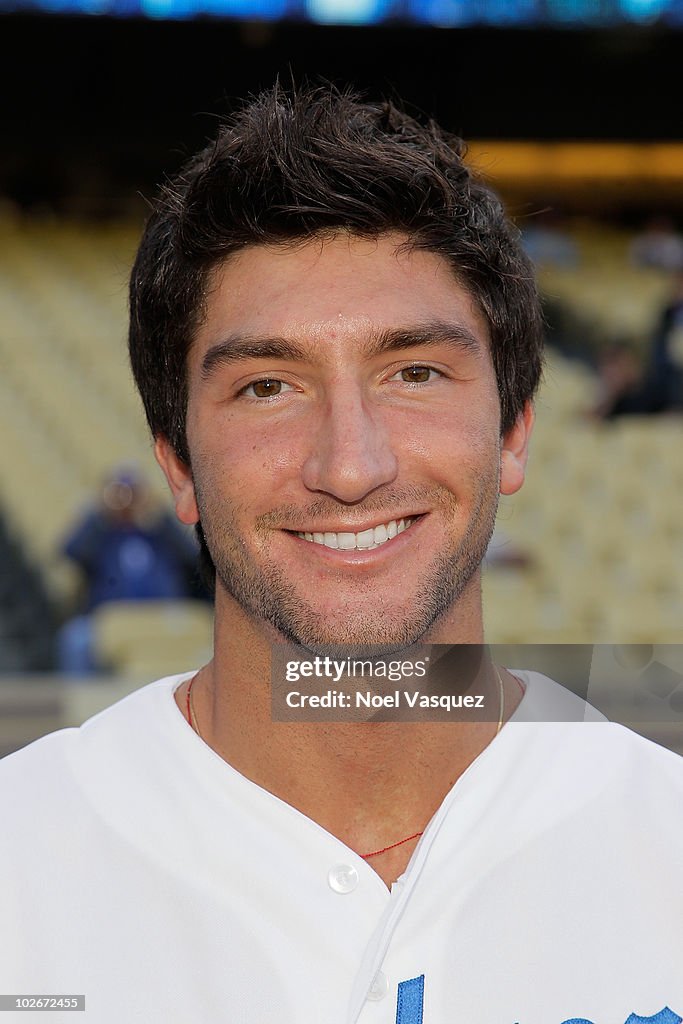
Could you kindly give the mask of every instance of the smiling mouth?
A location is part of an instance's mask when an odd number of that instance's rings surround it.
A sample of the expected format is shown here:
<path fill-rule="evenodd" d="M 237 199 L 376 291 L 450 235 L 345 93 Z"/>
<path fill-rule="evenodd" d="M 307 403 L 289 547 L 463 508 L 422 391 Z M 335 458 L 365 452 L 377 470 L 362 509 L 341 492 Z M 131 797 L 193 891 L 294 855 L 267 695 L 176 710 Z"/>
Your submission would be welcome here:
<path fill-rule="evenodd" d="M 328 532 L 322 533 L 296 532 L 296 536 L 306 541 L 333 549 L 346 550 L 361 550 L 370 551 L 382 546 L 399 534 L 410 528 L 422 516 L 414 516 L 391 521 L 357 533 L 349 532 Z"/>

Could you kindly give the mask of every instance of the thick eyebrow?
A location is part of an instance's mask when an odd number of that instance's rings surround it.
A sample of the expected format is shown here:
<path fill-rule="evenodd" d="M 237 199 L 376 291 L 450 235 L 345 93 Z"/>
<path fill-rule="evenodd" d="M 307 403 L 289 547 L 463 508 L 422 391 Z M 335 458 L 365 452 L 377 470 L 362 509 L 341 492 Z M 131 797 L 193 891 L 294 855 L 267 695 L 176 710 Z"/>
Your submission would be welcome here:
<path fill-rule="evenodd" d="M 200 371 L 202 380 L 208 380 L 219 365 L 228 365 L 250 359 L 281 359 L 301 362 L 309 358 L 310 353 L 300 345 L 288 339 L 276 337 L 267 338 L 233 335 L 219 342 L 210 348 L 203 357 Z"/>
<path fill-rule="evenodd" d="M 447 345 L 459 351 L 480 354 L 484 346 L 481 340 L 463 324 L 436 320 L 405 328 L 389 329 L 379 332 L 369 340 L 364 349 L 364 354 L 369 358 L 391 351 L 399 351 L 416 346 L 424 346 Z"/>
<path fill-rule="evenodd" d="M 463 324 L 440 321 L 431 321 L 413 326 L 387 329 L 373 333 L 362 347 L 362 355 L 366 358 L 372 358 L 385 353 L 404 350 L 416 346 L 448 345 L 462 352 L 481 354 L 483 347 L 482 341 Z M 250 359 L 279 359 L 297 362 L 313 361 L 316 346 L 304 345 L 285 337 L 265 337 L 232 335 L 213 345 L 204 355 L 201 366 L 201 376 L 204 381 L 208 380 L 219 365 L 228 365 Z"/>

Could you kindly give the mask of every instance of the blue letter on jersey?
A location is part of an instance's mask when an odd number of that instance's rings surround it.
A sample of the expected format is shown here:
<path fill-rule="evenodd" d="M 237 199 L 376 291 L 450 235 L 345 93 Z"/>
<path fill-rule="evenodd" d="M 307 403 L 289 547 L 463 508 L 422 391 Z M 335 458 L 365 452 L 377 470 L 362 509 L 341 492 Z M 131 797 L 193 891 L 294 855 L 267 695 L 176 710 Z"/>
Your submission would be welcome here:
<path fill-rule="evenodd" d="M 643 1017 L 632 1013 L 627 1019 L 625 1024 L 681 1024 L 682 1018 L 670 1009 L 667 1006 L 656 1014 L 651 1016 Z"/>
<path fill-rule="evenodd" d="M 423 1024 L 424 974 L 416 978 L 399 983 L 397 1005 L 396 1024 Z M 657 1021 L 656 1024 L 675 1024 L 675 1021 Z"/>
<path fill-rule="evenodd" d="M 678 1015 L 667 1007 L 655 1014 L 650 1016 L 641 1016 L 631 1013 L 624 1024 L 683 1024 L 683 1019 Z M 572 1018 L 561 1023 L 564 1024 L 592 1024 L 592 1022 L 583 1018 Z"/>

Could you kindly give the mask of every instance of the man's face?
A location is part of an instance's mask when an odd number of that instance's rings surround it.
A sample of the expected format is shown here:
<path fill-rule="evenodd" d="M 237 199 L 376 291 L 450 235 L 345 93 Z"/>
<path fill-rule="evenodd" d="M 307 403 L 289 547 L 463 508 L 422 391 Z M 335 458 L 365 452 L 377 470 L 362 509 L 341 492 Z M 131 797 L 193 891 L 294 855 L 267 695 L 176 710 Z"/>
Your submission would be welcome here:
<path fill-rule="evenodd" d="M 427 251 L 397 252 L 404 237 L 389 234 L 374 242 L 341 234 L 324 242 L 317 239 L 294 248 L 252 247 L 231 260 L 216 274 L 205 319 L 190 350 L 187 425 L 191 475 L 162 438 L 156 448 L 175 493 L 178 516 L 188 524 L 200 520 L 217 571 L 218 603 L 235 601 L 263 627 L 267 622 L 288 639 L 314 650 L 334 643 L 373 644 L 388 652 L 429 637 L 432 626 L 457 613 L 457 600 L 478 585 L 478 568 L 492 532 L 500 488 L 509 493 L 521 484 L 519 459 L 504 450 L 525 448 L 528 422 L 501 441 L 499 403 L 485 320 L 444 259 Z"/>

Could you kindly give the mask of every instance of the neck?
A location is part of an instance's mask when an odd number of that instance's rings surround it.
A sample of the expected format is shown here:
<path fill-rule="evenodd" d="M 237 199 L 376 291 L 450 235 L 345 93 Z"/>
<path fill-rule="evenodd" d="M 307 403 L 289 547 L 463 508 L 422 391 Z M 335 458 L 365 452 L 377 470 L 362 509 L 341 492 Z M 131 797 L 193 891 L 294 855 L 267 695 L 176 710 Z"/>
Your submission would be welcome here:
<path fill-rule="evenodd" d="M 192 698 L 201 737 L 240 773 L 313 819 L 359 854 L 382 849 L 414 833 L 422 832 L 455 782 L 496 734 L 501 690 L 493 666 L 485 665 L 477 691 L 485 694 L 486 707 L 494 709 L 483 722 L 433 721 L 381 722 L 276 722 L 272 721 L 270 671 L 271 639 L 228 596 L 217 596 L 215 658 L 194 678 Z M 481 643 L 481 604 L 477 585 L 475 602 L 454 622 L 443 623 L 428 639 L 430 643 Z M 417 843 L 415 839 L 368 861 L 388 883 L 402 872 Z M 506 674 L 502 676 L 508 717 L 519 698 L 515 682 Z M 184 712 L 187 686 L 178 691 L 177 702 Z"/>

